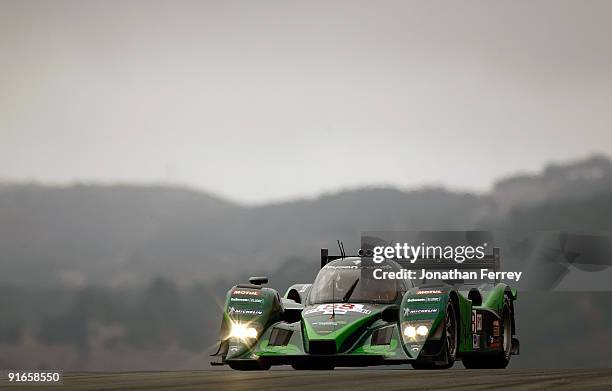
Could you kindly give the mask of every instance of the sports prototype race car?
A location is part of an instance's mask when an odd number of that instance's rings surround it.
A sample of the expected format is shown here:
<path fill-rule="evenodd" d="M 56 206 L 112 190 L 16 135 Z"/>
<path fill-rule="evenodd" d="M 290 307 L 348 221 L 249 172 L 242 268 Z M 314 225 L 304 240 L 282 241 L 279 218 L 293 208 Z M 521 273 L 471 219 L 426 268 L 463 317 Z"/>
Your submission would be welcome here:
<path fill-rule="evenodd" d="M 431 281 L 416 285 L 413 279 L 387 279 L 363 278 L 371 274 L 374 268 L 384 268 L 388 271 L 400 271 L 412 264 L 387 259 L 381 264 L 375 264 L 360 256 L 329 256 L 327 249 L 321 249 L 321 268 L 313 284 L 297 284 L 290 287 L 282 298 L 276 290 L 261 286 L 269 281 L 266 277 L 252 277 L 249 284 L 238 284 L 227 293 L 221 328 L 219 348 L 213 356 L 220 357 L 211 365 L 227 365 L 236 370 L 265 370 L 274 365 L 290 365 L 295 369 L 332 369 L 336 367 L 405 364 L 409 363 L 416 369 L 448 369 L 459 359 L 466 368 L 506 368 L 512 354 L 519 353 L 519 343 L 515 336 L 514 303 L 517 297 L 517 291 L 498 281 L 487 283 L 459 280 Z M 499 250 L 495 250 L 483 260 L 491 268 L 499 269 Z M 440 263 L 430 262 L 426 266 L 433 268 Z"/>

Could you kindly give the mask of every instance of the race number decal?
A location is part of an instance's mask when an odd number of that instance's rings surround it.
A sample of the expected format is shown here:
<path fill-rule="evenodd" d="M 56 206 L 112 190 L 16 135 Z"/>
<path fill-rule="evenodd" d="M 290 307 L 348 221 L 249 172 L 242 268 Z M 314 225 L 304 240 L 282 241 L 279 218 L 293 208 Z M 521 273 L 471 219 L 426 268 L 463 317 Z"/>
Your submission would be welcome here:
<path fill-rule="evenodd" d="M 309 309 L 304 312 L 306 314 L 316 313 L 329 314 L 345 314 L 348 312 L 355 312 L 363 314 L 370 314 L 371 310 L 366 309 L 363 304 L 341 303 L 337 303 L 331 304 L 321 304 L 314 308 Z"/>

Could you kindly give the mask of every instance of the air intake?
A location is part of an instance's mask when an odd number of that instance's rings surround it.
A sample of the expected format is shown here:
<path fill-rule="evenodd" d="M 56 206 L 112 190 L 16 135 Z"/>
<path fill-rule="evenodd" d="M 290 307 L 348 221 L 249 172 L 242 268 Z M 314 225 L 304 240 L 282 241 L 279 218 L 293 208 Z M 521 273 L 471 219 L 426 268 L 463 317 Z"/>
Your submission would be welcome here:
<path fill-rule="evenodd" d="M 274 346 L 286 346 L 291 338 L 293 331 L 289 330 L 277 328 L 273 328 L 271 332 L 270 338 L 269 345 Z"/>
<path fill-rule="evenodd" d="M 389 345 L 390 343 L 393 332 L 393 327 L 386 327 L 375 330 L 374 333 L 373 331 L 371 345 Z"/>

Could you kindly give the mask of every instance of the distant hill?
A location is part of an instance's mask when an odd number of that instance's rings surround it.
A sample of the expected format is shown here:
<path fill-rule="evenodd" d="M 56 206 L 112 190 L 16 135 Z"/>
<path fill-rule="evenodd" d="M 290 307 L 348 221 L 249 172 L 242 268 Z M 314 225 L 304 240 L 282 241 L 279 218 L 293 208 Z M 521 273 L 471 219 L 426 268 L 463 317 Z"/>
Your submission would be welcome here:
<path fill-rule="evenodd" d="M 203 193 L 178 188 L 158 187 L 77 185 L 66 187 L 55 187 L 36 185 L 5 185 L 0 188 L 0 264 L 3 270 L 2 280 L 18 284 L 32 282 L 64 282 L 77 284 L 92 281 L 103 283 L 121 280 L 124 270 L 129 273 L 136 271 L 140 260 L 148 255 L 147 249 L 152 242 L 171 236 L 176 230 L 187 231 L 213 226 L 214 222 L 229 211 L 239 211 L 241 207 Z M 151 264 L 155 264 L 160 257 L 152 257 Z"/>
<path fill-rule="evenodd" d="M 504 228 L 511 224 L 526 224 L 525 210 L 535 205 L 569 201 L 576 202 L 612 191 L 612 162 L 603 156 L 595 157 L 563 165 L 550 165 L 539 175 L 511 177 L 498 182 L 490 194 L 481 195 L 454 192 L 441 188 L 429 188 L 406 191 L 390 188 L 366 188 L 323 195 L 317 198 L 252 207 L 245 207 L 195 190 L 158 186 L 102 186 L 92 185 L 56 186 L 3 184 L 0 191 L 0 283 L 23 284 L 59 284 L 76 285 L 93 283 L 114 286 L 141 284 L 158 275 L 169 277 L 181 284 L 199 280 L 213 280 L 241 272 L 268 270 L 273 271 L 290 259 L 317 259 L 319 247 L 333 247 L 336 239 L 344 240 L 348 249 L 358 248 L 360 231 L 372 230 Z M 548 209 L 534 208 L 541 213 Z"/>
<path fill-rule="evenodd" d="M 596 155 L 586 159 L 562 164 L 549 164 L 540 175 L 516 175 L 496 182 L 492 194 L 498 207 L 502 211 L 506 211 L 516 205 L 530 205 L 546 201 L 557 200 L 578 199 L 591 196 L 593 194 L 612 191 L 612 161 L 604 156 Z"/>

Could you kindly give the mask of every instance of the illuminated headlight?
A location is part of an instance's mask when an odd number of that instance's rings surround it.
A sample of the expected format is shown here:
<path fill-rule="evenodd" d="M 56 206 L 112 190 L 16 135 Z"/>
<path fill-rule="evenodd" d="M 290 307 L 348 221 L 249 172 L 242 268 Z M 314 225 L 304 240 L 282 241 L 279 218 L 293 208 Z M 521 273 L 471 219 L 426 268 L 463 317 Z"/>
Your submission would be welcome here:
<path fill-rule="evenodd" d="M 233 323 L 231 329 L 230 333 L 230 337 L 237 338 L 245 340 L 251 338 L 257 338 L 258 331 L 254 327 L 243 324 L 237 323 Z"/>
<path fill-rule="evenodd" d="M 425 341 L 429 333 L 431 326 L 433 322 L 432 320 L 416 320 L 418 321 L 402 322 L 402 336 L 405 343 L 417 343 Z"/>
<path fill-rule="evenodd" d="M 424 325 L 421 325 L 416 328 L 416 333 L 421 336 L 426 336 L 428 333 L 428 327 Z"/>
<path fill-rule="evenodd" d="M 404 328 L 404 335 L 409 338 L 415 338 L 417 333 L 416 328 L 413 326 L 409 325 Z"/>

